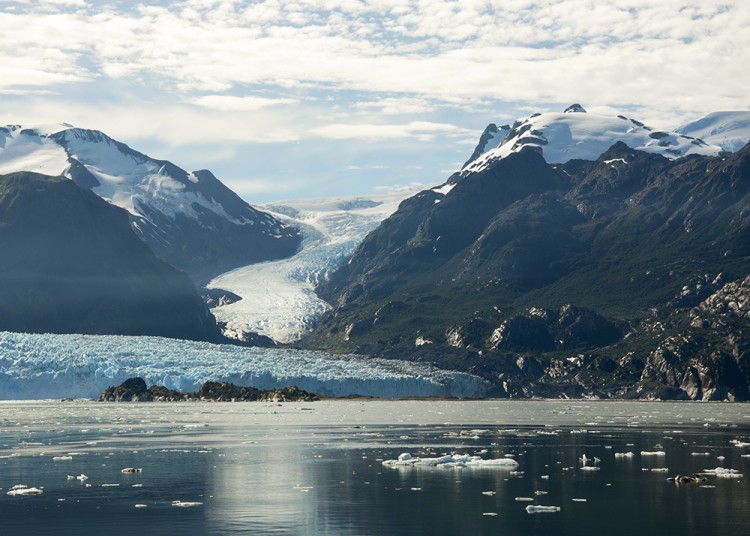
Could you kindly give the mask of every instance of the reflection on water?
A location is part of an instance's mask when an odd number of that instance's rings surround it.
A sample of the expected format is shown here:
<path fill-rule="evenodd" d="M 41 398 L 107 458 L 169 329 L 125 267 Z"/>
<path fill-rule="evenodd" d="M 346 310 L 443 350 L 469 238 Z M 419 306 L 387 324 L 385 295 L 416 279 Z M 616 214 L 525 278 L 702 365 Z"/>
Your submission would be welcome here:
<path fill-rule="evenodd" d="M 628 402 L 550 402 L 337 401 L 308 404 L 192 404 L 0 403 L 0 513 L 4 533 L 53 534 L 328 534 L 332 535 L 447 534 L 744 534 L 750 524 L 750 406 L 737 404 L 679 404 Z M 478 455 L 485 459 L 512 456 L 519 467 L 384 466 L 382 462 L 407 452 L 414 457 L 433 458 L 450 453 Z M 731 468 L 746 476 L 706 476 L 706 481 L 678 486 L 666 477 L 718 468 Z M 42 495 L 10 496 L 6 493 L 16 484 L 43 487 Z M 528 505 L 558 506 L 559 512 L 528 514 Z M 142 473 L 121 473 L 125 467 L 143 468 Z"/>

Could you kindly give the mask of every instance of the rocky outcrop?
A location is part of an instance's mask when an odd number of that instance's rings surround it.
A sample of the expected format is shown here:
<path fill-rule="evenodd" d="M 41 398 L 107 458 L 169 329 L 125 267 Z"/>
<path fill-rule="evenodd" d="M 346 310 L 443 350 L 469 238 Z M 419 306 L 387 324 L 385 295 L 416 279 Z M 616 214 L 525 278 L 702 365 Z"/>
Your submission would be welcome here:
<path fill-rule="evenodd" d="M 226 402 L 245 401 L 296 402 L 318 400 L 318 396 L 299 389 L 293 386 L 269 390 L 262 390 L 251 387 L 238 386 L 227 382 L 207 382 L 202 385 L 197 392 L 181 392 L 168 389 L 163 386 L 153 385 L 147 389 L 145 379 L 138 377 L 128 379 L 119 386 L 107 388 L 99 397 L 99 401 L 112 402 L 187 401 L 222 401 Z"/>

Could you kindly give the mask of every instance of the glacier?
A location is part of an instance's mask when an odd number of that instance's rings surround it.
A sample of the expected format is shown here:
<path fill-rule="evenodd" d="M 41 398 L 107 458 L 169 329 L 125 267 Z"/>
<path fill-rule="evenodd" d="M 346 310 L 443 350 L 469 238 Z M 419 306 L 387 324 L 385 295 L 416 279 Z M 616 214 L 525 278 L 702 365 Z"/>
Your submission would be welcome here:
<path fill-rule="evenodd" d="M 225 381 L 261 389 L 271 389 L 294 385 L 301 389 L 329 396 L 357 395 L 390 398 L 411 396 L 472 398 L 490 396 L 492 386 L 488 381 L 470 374 L 440 369 L 425 364 L 348 355 L 332 355 L 321 352 L 286 349 L 272 349 L 214 344 L 153 337 L 34 334 L 0 332 L 0 400 L 72 398 L 97 398 L 106 387 L 119 384 L 129 377 L 141 376 L 150 384 L 159 384 L 175 390 L 196 391 L 205 381 Z"/>
<path fill-rule="evenodd" d="M 219 275 L 208 283 L 207 288 L 227 290 L 241 297 L 240 301 L 216 307 L 211 310 L 218 321 L 225 324 L 224 333 L 228 337 L 242 340 L 245 333 L 258 333 L 281 343 L 291 343 L 299 340 L 331 306 L 316 296 L 314 286 L 356 249 L 368 233 L 395 211 L 402 200 L 415 194 L 417 189 L 406 188 L 366 197 L 346 197 L 284 201 L 258 207 L 288 225 L 300 229 L 303 239 L 301 249 L 290 258 L 253 264 Z"/>

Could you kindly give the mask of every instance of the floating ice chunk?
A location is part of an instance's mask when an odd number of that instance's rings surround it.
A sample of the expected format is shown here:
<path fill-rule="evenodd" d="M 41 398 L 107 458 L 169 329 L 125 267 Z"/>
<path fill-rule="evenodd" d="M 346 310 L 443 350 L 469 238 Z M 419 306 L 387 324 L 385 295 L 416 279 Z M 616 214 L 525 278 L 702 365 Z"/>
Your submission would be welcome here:
<path fill-rule="evenodd" d="M 708 456 L 711 454 L 708 452 L 693 452 L 692 451 L 691 456 Z"/>
<path fill-rule="evenodd" d="M 529 497 L 515 497 L 515 501 L 522 502 L 533 502 L 534 500 L 533 498 Z"/>
<path fill-rule="evenodd" d="M 16 496 L 39 495 L 43 493 L 43 491 L 41 488 L 33 487 L 29 487 L 26 485 L 21 484 L 17 485 L 14 485 L 7 493 L 8 496 Z"/>
<path fill-rule="evenodd" d="M 549 475 L 542 475 L 540 478 L 544 480 L 549 480 Z"/>
<path fill-rule="evenodd" d="M 485 516 L 495 516 L 499 515 L 495 512 L 486 512 L 481 515 Z"/>
<path fill-rule="evenodd" d="M 750 442 L 744 442 L 737 440 L 731 440 L 730 443 L 737 447 L 750 447 Z"/>
<path fill-rule="evenodd" d="M 620 452 L 616 452 L 614 455 L 615 458 L 627 458 L 629 459 L 634 457 L 634 453 L 632 452 L 623 452 L 625 453 Z"/>
<path fill-rule="evenodd" d="M 714 469 L 706 469 L 702 472 L 718 477 L 723 478 L 740 478 L 744 476 L 737 470 L 728 468 L 718 467 Z"/>
<path fill-rule="evenodd" d="M 120 487 L 120 484 L 118 483 L 105 483 L 100 485 L 102 486 L 100 487 Z"/>
<path fill-rule="evenodd" d="M 55 456 L 51 459 L 54 461 L 69 461 L 73 459 L 72 456 L 66 455 L 68 456 Z"/>
<path fill-rule="evenodd" d="M 140 473 L 142 472 L 142 468 L 126 467 L 121 470 L 121 473 L 126 474 Z"/>
<path fill-rule="evenodd" d="M 585 471 L 596 471 L 600 470 L 600 468 L 595 466 L 584 466 L 580 468 L 580 470 Z"/>
<path fill-rule="evenodd" d="M 145 504 L 139 503 L 134 505 L 135 508 L 145 508 L 148 506 Z"/>
<path fill-rule="evenodd" d="M 662 467 L 658 468 L 650 468 L 651 472 L 668 472 L 668 468 Z"/>
<path fill-rule="evenodd" d="M 537 490 L 539 491 L 535 491 L 535 495 L 539 496 L 543 495 L 547 495 L 548 493 L 547 491 Z"/>
<path fill-rule="evenodd" d="M 203 505 L 203 502 L 185 502 L 177 500 L 178 501 L 172 501 L 172 506 L 177 507 L 186 508 L 195 507 Z"/>
<path fill-rule="evenodd" d="M 530 505 L 527 505 L 526 512 L 530 514 L 535 513 L 548 513 L 559 512 L 562 508 L 554 506 Z"/>
<path fill-rule="evenodd" d="M 77 478 L 73 475 L 67 475 L 67 480 L 74 480 Z"/>
<path fill-rule="evenodd" d="M 87 475 L 83 474 L 79 475 L 74 478 L 80 481 L 83 482 L 89 478 Z"/>
<path fill-rule="evenodd" d="M 518 466 L 518 462 L 510 458 L 484 459 L 478 456 L 454 454 L 431 458 L 412 457 L 410 453 L 402 453 L 397 460 L 385 460 L 381 463 L 385 466 L 396 467 L 425 466 L 453 468 L 460 467 L 485 468 L 514 468 Z"/>
<path fill-rule="evenodd" d="M 641 451 L 641 456 L 664 456 L 667 454 L 663 451 Z"/>
<path fill-rule="evenodd" d="M 492 496 L 496 495 L 496 492 L 494 491 L 483 491 L 482 494 L 488 496 Z"/>
<path fill-rule="evenodd" d="M 587 502 L 587 499 L 583 498 L 572 498 L 572 501 L 575 502 Z"/>

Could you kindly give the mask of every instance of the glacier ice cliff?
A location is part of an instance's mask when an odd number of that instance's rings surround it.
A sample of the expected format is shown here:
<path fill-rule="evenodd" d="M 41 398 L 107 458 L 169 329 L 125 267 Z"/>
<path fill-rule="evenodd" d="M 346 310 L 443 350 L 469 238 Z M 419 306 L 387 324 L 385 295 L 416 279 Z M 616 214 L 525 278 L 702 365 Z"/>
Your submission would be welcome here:
<path fill-rule="evenodd" d="M 279 349 L 252 348 L 152 337 L 30 334 L 0 332 L 0 399 L 45 399 L 65 397 L 82 398 L 97 397 L 106 387 L 119 384 L 129 377 L 140 376 L 149 384 L 159 384 L 175 390 L 194 391 L 206 381 L 225 381 L 261 389 L 274 389 L 290 385 L 331 396 L 361 395 L 392 398 L 408 396 L 481 397 L 490 395 L 491 383 L 473 375 L 439 369 L 432 366 L 395 360 L 371 359 L 348 355 L 336 356 L 320 352 Z"/>

